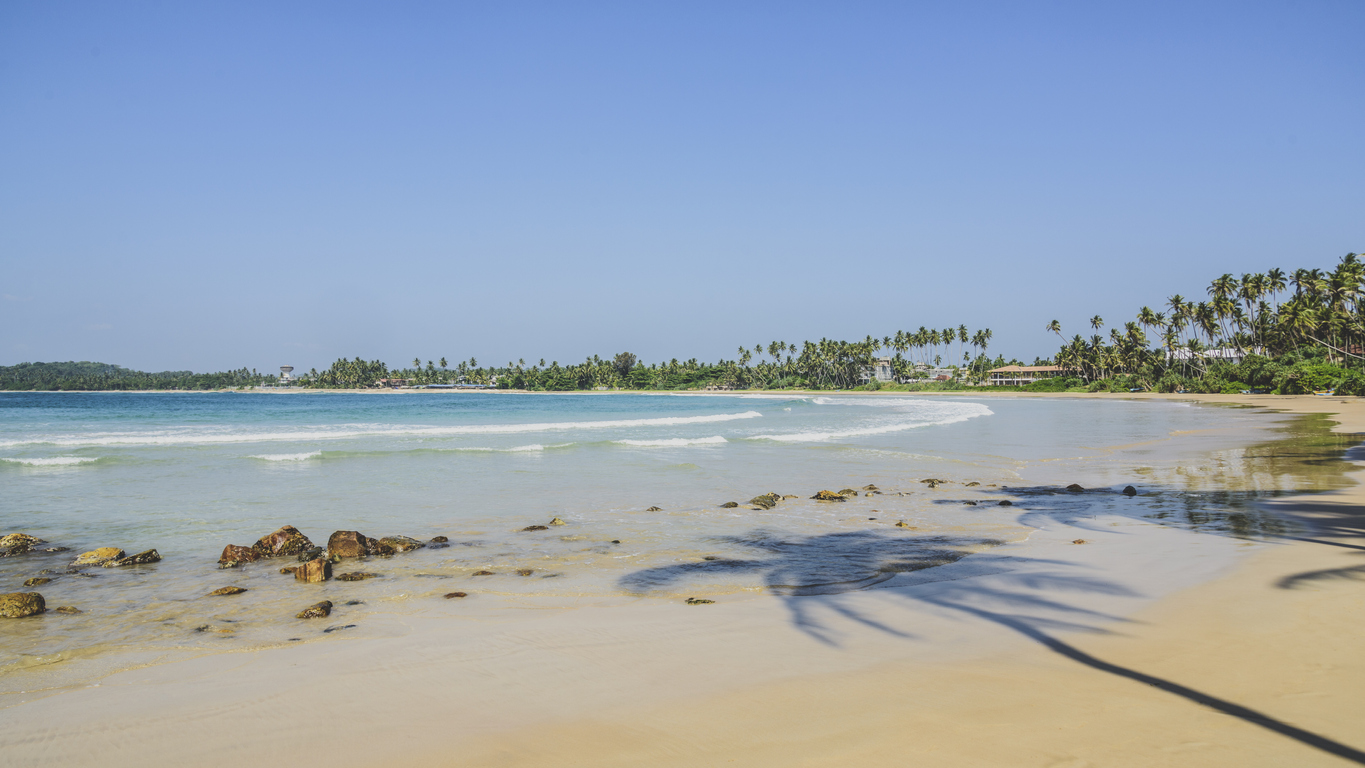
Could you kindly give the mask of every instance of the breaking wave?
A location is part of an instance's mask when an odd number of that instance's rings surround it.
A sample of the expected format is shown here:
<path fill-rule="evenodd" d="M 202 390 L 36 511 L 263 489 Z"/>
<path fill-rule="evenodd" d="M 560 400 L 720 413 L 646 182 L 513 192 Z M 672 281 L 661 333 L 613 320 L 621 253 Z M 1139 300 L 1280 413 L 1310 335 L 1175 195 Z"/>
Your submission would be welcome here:
<path fill-rule="evenodd" d="M 30 466 L 70 466 L 99 461 L 99 457 L 42 457 L 40 458 L 2 458 L 1 461 Z"/>
<path fill-rule="evenodd" d="M 616 444 L 643 447 L 678 447 L 696 445 L 710 445 L 728 443 L 727 439 L 721 436 L 713 436 L 702 438 L 678 438 L 647 440 L 626 439 L 611 441 Z"/>
<path fill-rule="evenodd" d="M 252 455 L 247 458 L 251 458 L 274 462 L 287 461 L 302 461 L 314 458 L 320 458 L 322 454 L 321 450 L 305 453 Z"/>

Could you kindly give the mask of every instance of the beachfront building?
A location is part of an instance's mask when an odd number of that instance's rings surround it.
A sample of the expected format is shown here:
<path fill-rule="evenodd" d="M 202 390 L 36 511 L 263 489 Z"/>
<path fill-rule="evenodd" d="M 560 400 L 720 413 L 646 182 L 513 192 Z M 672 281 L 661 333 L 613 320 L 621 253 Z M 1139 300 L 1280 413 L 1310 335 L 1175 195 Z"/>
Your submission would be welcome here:
<path fill-rule="evenodd" d="M 892 359 L 889 357 L 882 357 L 876 359 L 872 365 L 863 366 L 860 376 L 860 382 L 867 383 L 874 379 L 881 382 L 891 382 L 895 379 L 892 364 Z"/>
<path fill-rule="evenodd" d="M 1011 365 L 993 369 L 988 372 L 987 384 L 991 386 L 1020 386 L 1032 383 L 1039 380 L 1064 375 L 1065 369 L 1059 366 L 1052 365 L 1046 366 L 1028 366 Z"/>
<path fill-rule="evenodd" d="M 279 368 L 281 372 L 278 383 L 287 385 L 293 381 L 292 372 L 294 370 L 293 366 L 286 365 Z"/>
<path fill-rule="evenodd" d="M 1178 348 L 1174 350 L 1166 349 L 1165 354 L 1168 364 L 1172 362 L 1189 362 L 1197 359 L 1202 360 L 1216 360 L 1236 365 L 1241 362 L 1247 354 L 1265 355 L 1264 348 L 1255 348 L 1246 352 L 1231 348 L 1203 349 L 1196 351 L 1185 348 Z"/>

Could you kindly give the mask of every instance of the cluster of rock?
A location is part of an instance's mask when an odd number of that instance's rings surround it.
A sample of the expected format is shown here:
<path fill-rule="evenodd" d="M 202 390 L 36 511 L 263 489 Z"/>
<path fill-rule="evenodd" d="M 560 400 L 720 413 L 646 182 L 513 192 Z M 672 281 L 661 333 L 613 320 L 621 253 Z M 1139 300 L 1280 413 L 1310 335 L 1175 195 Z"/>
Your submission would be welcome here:
<path fill-rule="evenodd" d="M 157 550 L 152 549 L 129 556 L 122 549 L 115 547 L 101 547 L 78 555 L 70 564 L 65 573 L 80 576 L 90 576 L 81 570 L 93 566 L 116 567 L 155 563 L 162 559 Z M 36 592 L 0 594 L 0 618 L 19 618 L 41 614 L 47 611 L 44 597 Z M 67 547 L 39 547 L 47 542 L 37 537 L 24 533 L 12 533 L 0 537 L 0 557 L 12 557 L 36 552 L 55 553 L 70 551 Z M 40 575 L 24 580 L 24 587 L 40 586 L 53 582 L 52 577 Z M 60 606 L 53 609 L 55 613 L 72 614 L 81 613 L 80 609 L 72 606 Z M 51 574 L 57 572 L 45 569 L 40 574 Z"/>

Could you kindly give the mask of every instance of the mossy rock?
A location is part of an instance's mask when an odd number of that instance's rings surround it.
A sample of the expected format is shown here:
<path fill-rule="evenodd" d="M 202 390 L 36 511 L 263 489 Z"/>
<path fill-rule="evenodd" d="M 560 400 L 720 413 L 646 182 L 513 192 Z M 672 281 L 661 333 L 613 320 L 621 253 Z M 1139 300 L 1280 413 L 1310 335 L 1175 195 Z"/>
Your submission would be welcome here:
<path fill-rule="evenodd" d="M 847 500 L 843 495 L 832 492 L 828 490 L 821 490 L 811 497 L 814 500 L 832 502 L 842 502 Z"/>
<path fill-rule="evenodd" d="M 211 592 L 206 596 L 224 596 L 240 594 L 249 591 L 245 588 L 234 586 L 225 586 Z"/>
<path fill-rule="evenodd" d="M 332 601 L 322 601 L 311 606 L 296 614 L 296 618 L 301 619 L 322 618 L 330 616 L 333 605 Z"/>
<path fill-rule="evenodd" d="M 116 547 L 101 547 L 90 551 L 85 552 L 77 556 L 73 562 L 73 566 L 99 565 L 125 557 L 125 551 Z"/>
<path fill-rule="evenodd" d="M 43 613 L 46 609 L 45 601 L 42 595 L 36 592 L 28 592 L 24 593 L 16 593 L 0 594 L 0 618 L 22 618 Z"/>

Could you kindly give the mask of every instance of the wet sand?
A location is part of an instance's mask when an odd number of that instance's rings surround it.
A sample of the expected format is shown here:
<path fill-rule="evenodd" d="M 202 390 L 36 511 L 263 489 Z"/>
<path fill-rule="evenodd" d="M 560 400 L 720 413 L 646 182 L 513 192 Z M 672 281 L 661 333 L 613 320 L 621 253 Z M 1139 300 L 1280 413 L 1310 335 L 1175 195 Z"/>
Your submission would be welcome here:
<path fill-rule="evenodd" d="M 1365 521 L 1356 510 L 1365 498 L 1358 487 L 1273 504 L 1317 529 L 1261 544 L 1116 515 L 1047 523 L 1024 544 L 1003 547 L 939 568 L 899 575 L 880 589 L 801 598 L 755 595 L 699 606 L 615 597 L 586 600 L 481 597 L 439 602 L 420 612 L 376 616 L 343 641 L 207 657 L 114 674 L 95 687 L 22 696 L 0 715 L 0 755 L 15 765 L 239 764 L 245 761 L 321 758 L 329 765 L 905 765 L 928 759 L 951 765 L 1344 765 L 1365 760 L 1359 723 L 1365 720 L 1365 673 L 1359 637 L 1365 611 Z M 1290 411 L 1339 413 L 1343 431 L 1365 432 L 1365 404 L 1324 398 L 1254 397 L 1240 399 Z M 1201 396 L 1197 400 L 1239 402 L 1237 397 Z"/>

